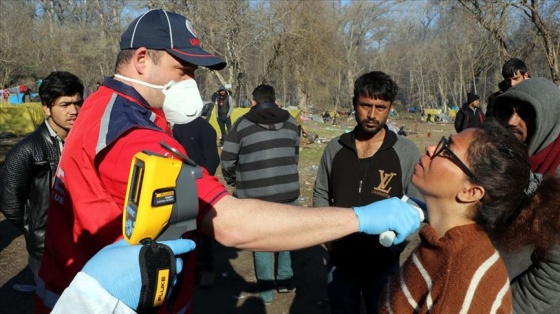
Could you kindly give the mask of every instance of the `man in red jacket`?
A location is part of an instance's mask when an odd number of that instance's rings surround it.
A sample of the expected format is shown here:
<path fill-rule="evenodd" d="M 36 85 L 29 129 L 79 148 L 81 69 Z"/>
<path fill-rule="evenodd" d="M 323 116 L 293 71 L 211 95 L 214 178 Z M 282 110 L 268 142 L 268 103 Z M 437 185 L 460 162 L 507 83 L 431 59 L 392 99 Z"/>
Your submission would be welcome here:
<path fill-rule="evenodd" d="M 225 62 L 202 49 L 190 22 L 183 16 L 162 10 L 150 10 L 132 22 L 122 35 L 114 76 L 106 78 L 100 88 L 88 97 L 68 139 L 56 173 L 46 230 L 45 250 L 39 274 L 37 293 L 40 299 L 37 312 L 52 308 L 60 295 L 90 258 L 102 248 L 122 238 L 122 217 L 130 165 L 135 153 L 145 150 L 174 158 L 174 155 L 159 144 L 163 141 L 184 155 L 186 151 L 172 136 L 168 123 L 172 119 L 186 123 L 199 116 L 203 106 L 194 78 L 196 69 L 200 66 L 219 71 L 226 66 Z M 250 199 L 238 199 L 228 194 L 224 186 L 203 168 L 202 177 L 196 181 L 199 207 L 197 221 L 198 231 L 211 236 L 224 245 L 255 251 L 287 251 L 319 244 L 356 232 L 378 234 L 387 230 L 395 230 L 398 244 L 419 227 L 420 219 L 416 209 L 395 198 L 356 208 L 305 208 Z M 191 313 L 196 254 L 181 255 L 184 269 L 170 298 L 159 308 L 160 312 Z M 380 215 L 389 217 L 385 222 L 377 219 Z M 128 305 L 135 310 L 139 301 Z M 184 236 L 192 239 L 193 233 Z"/>

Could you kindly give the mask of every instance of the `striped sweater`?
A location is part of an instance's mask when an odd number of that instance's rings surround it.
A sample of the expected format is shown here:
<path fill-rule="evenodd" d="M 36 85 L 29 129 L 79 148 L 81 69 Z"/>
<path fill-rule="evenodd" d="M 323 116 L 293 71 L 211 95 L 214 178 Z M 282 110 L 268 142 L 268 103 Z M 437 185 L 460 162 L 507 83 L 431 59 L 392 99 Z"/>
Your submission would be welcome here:
<path fill-rule="evenodd" d="M 420 232 L 421 243 L 403 265 L 401 271 L 390 280 L 382 295 L 381 306 L 381 313 L 512 313 L 512 297 L 506 268 L 499 255 L 486 233 L 477 224 L 470 224 L 456 227 L 448 231 L 443 238 L 439 239 L 434 228 L 428 225 L 424 226 Z"/>
<path fill-rule="evenodd" d="M 221 155 L 221 163 L 223 178 L 230 185 L 236 187 L 232 194 L 239 198 L 252 198 L 275 202 L 288 203 L 296 200 L 299 196 L 300 191 L 298 170 L 299 150 L 299 134 L 297 124 L 288 111 L 278 108 L 274 103 L 263 103 L 252 107 L 250 111 L 236 121 L 226 136 Z"/>

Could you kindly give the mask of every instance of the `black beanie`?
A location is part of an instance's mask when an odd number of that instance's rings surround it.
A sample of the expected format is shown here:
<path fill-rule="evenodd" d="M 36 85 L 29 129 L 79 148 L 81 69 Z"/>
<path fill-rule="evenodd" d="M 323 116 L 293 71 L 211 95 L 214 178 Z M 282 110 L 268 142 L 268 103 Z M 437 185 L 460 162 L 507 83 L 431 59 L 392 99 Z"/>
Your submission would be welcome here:
<path fill-rule="evenodd" d="M 476 100 L 479 100 L 480 98 L 479 96 L 473 93 L 468 93 L 467 96 L 467 104 L 470 104 Z"/>

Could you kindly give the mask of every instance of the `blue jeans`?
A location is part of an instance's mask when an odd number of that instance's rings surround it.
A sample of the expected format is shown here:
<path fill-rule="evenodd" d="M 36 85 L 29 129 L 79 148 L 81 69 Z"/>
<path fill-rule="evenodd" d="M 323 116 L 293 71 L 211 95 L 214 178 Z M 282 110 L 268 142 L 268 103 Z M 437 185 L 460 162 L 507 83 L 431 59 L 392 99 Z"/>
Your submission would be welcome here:
<path fill-rule="evenodd" d="M 224 116 L 219 116 L 218 115 L 217 120 L 221 133 L 221 139 L 224 139 L 227 133 L 231 128 L 231 121 L 230 117 Z M 226 130 L 227 127 L 227 132 Z"/>
<path fill-rule="evenodd" d="M 275 253 L 269 252 L 253 252 L 256 277 L 262 291 L 270 291 L 274 289 L 275 285 L 275 279 L 279 285 L 284 285 L 291 284 L 293 273 L 291 265 L 291 256 L 289 251 Z M 274 275 L 274 262 L 273 258 L 277 253 L 277 266 L 276 279 Z"/>
<path fill-rule="evenodd" d="M 381 293 L 389 278 L 398 271 L 398 264 L 392 268 L 385 272 L 373 278 L 366 276 L 359 278 L 349 276 L 335 267 L 331 268 L 328 275 L 328 293 L 331 309 L 331 313 L 342 314 L 360 314 L 362 296 L 364 301 L 367 314 L 373 314 L 378 313 Z"/>

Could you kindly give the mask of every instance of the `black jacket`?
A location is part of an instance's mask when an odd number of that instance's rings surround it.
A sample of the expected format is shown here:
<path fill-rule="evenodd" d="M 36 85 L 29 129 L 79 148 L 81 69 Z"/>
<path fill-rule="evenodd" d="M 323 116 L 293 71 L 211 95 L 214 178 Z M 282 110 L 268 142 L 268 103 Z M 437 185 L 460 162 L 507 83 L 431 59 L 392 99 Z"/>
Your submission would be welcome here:
<path fill-rule="evenodd" d="M 14 146 L 8 153 L 0 171 L 0 209 L 9 221 L 16 225 L 24 234 L 28 252 L 33 258 L 40 259 L 42 255 L 44 244 L 44 238 L 48 207 L 50 198 L 50 189 L 55 171 L 60 157 L 60 150 L 56 139 L 50 136 L 45 120 L 37 129 Z"/>
<path fill-rule="evenodd" d="M 182 124 L 175 124 L 173 127 L 173 135 L 178 142 L 185 148 L 187 155 L 199 165 L 205 168 L 211 175 L 215 175 L 215 173 L 220 161 L 216 143 L 217 137 L 216 131 L 214 129 L 206 120 L 201 117 L 199 117 L 188 123 Z"/>
<path fill-rule="evenodd" d="M 224 96 L 220 95 L 220 90 L 215 93 L 211 96 L 212 101 L 216 104 L 217 108 L 217 116 L 223 118 L 227 117 L 231 115 L 232 107 L 230 101 L 231 92 L 227 90 L 225 90 L 226 92 Z"/>
<path fill-rule="evenodd" d="M 467 104 L 457 112 L 454 125 L 457 132 L 458 133 L 465 129 L 469 128 L 480 127 L 484 119 L 484 114 L 480 108 L 474 109 L 476 110 L 471 109 Z"/>
<path fill-rule="evenodd" d="M 414 168 L 420 157 L 419 151 L 415 144 L 408 139 L 397 135 L 385 126 L 386 135 L 380 148 L 371 158 L 359 159 L 355 141 L 356 127 L 353 132 L 343 134 L 329 142 L 323 153 L 314 185 L 313 202 L 314 207 L 331 206 L 342 207 L 363 206 L 373 202 L 393 197 L 400 197 L 404 194 L 422 199 L 420 193 L 411 183 L 411 179 Z M 351 278 L 362 281 L 370 281 L 381 275 L 387 275 L 399 262 L 399 257 L 406 244 L 385 248 L 379 242 L 379 236 L 360 233 L 354 233 L 331 242 L 330 255 L 330 261 L 337 269 Z"/>

